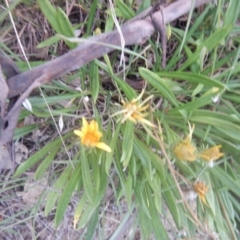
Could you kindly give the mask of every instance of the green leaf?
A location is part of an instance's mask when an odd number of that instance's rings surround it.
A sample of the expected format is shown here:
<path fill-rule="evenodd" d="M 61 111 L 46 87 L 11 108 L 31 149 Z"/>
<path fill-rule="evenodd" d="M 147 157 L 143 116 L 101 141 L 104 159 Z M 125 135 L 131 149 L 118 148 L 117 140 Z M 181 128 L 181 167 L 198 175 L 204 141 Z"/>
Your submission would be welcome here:
<path fill-rule="evenodd" d="M 123 17 L 128 20 L 129 19 L 133 18 L 135 15 L 134 10 L 133 12 L 132 8 L 128 7 L 123 1 L 117 0 L 116 1 L 116 5 L 117 3 L 118 8 L 122 14 Z"/>
<path fill-rule="evenodd" d="M 108 14 L 108 17 L 105 24 L 105 32 L 109 32 L 113 30 L 114 28 L 114 22 L 111 14 Z"/>
<path fill-rule="evenodd" d="M 112 76 L 114 80 L 120 88 L 125 94 L 128 99 L 128 100 L 132 100 L 132 99 L 136 98 L 137 95 L 134 89 L 132 88 L 123 80 L 114 75 Z"/>
<path fill-rule="evenodd" d="M 208 187 L 208 191 L 206 195 L 206 198 L 213 215 L 215 216 L 216 214 L 216 208 L 215 204 L 216 200 L 212 187 L 212 183 L 208 173 L 206 172 L 204 172 L 204 180 L 205 180 Z"/>
<path fill-rule="evenodd" d="M 123 138 L 122 151 L 121 162 L 123 162 L 123 167 L 126 168 L 127 168 L 129 162 L 132 155 L 133 146 L 134 132 L 134 123 L 131 123 L 133 122 L 127 120 L 125 124 L 125 130 L 124 128 Z"/>
<path fill-rule="evenodd" d="M 142 194 L 146 194 L 143 191 L 143 184 L 140 185 L 140 187 L 137 183 L 135 187 L 134 191 L 135 189 L 135 194 L 138 201 L 140 205 L 141 209 L 146 215 L 150 220 L 151 218 L 151 214 L 149 212 L 147 201 L 144 195 Z"/>
<path fill-rule="evenodd" d="M 13 1 L 10 5 L 9 8 L 5 9 L 4 7 L 2 10 L 0 14 L 0 22 L 3 23 L 3 21 L 6 17 L 7 16 L 9 15 L 9 10 L 10 12 L 23 0 L 17 0 Z M 5 10 L 4 12 L 3 10 L 4 8 Z"/>
<path fill-rule="evenodd" d="M 168 235 L 161 221 L 160 216 L 158 213 L 157 208 L 156 210 L 155 206 L 150 189 L 148 188 L 147 187 L 147 192 L 149 204 L 149 211 L 151 218 L 152 228 L 155 235 L 156 239 L 167 239 L 165 240 L 169 239 Z"/>
<path fill-rule="evenodd" d="M 58 31 L 60 30 L 55 29 L 58 33 L 62 34 L 67 37 L 75 37 L 74 34 L 72 26 L 67 16 L 63 11 L 62 9 L 58 7 L 57 10 L 57 18 L 59 25 L 60 29 L 61 29 L 59 33 Z M 77 43 L 73 43 L 68 41 L 65 41 L 66 43 L 69 47 L 71 49 L 75 48 L 77 45 Z"/>
<path fill-rule="evenodd" d="M 87 204 L 88 200 L 88 198 L 86 194 L 84 193 L 81 198 L 77 206 L 76 210 L 74 214 L 74 230 L 76 227 L 77 223 L 79 220 L 79 219 L 81 216 L 85 206 Z"/>
<path fill-rule="evenodd" d="M 129 174 L 126 180 L 126 196 L 128 208 L 130 209 L 132 204 L 133 190 L 133 185 L 132 187 L 133 181 L 132 176 Z"/>
<path fill-rule="evenodd" d="M 53 209 L 56 202 L 58 198 L 62 193 L 63 188 L 69 177 L 72 171 L 72 166 L 69 165 L 62 173 L 61 175 L 56 181 L 53 186 L 51 191 L 48 193 L 47 200 L 45 206 L 45 215 L 48 216 L 48 215 Z"/>
<path fill-rule="evenodd" d="M 90 220 L 94 213 L 96 208 L 97 208 L 96 206 L 89 203 L 85 208 L 83 213 L 82 216 L 79 221 L 78 228 L 79 229 L 83 228 L 88 222 Z"/>
<path fill-rule="evenodd" d="M 173 79 L 182 80 L 197 84 L 203 84 L 204 86 L 215 87 L 222 89 L 220 90 L 227 89 L 227 86 L 219 81 L 201 74 L 197 74 L 190 72 L 184 72 L 178 71 L 176 72 L 159 72 L 158 75 L 160 75 L 162 77 L 172 78 Z"/>
<path fill-rule="evenodd" d="M 112 140 L 110 145 L 111 151 L 111 153 L 107 154 L 105 165 L 105 170 L 107 174 L 109 174 L 109 170 L 111 166 L 113 160 L 114 152 L 115 154 L 115 149 L 117 146 L 117 140 L 119 140 L 119 132 L 121 128 L 123 125 L 120 123 L 119 123 L 116 128 L 113 132 L 113 135 Z"/>
<path fill-rule="evenodd" d="M 218 29 L 207 39 L 198 47 L 196 51 L 179 69 L 179 71 L 181 71 L 185 69 L 198 60 L 200 57 L 201 52 L 204 47 L 206 47 L 208 52 L 209 52 L 221 42 L 230 32 L 232 28 L 232 27 L 227 26 L 229 27 L 225 27 Z"/>
<path fill-rule="evenodd" d="M 92 63 L 91 61 L 90 68 L 90 80 L 91 94 L 93 99 L 93 103 L 96 104 L 96 100 L 97 100 L 100 88 L 99 79 L 99 70 L 98 66 L 95 62 L 94 60 Z"/>
<path fill-rule="evenodd" d="M 27 171 L 27 170 L 33 166 L 44 157 L 47 153 L 53 149 L 55 149 L 57 146 L 60 147 L 61 140 L 62 139 L 58 138 L 53 141 L 53 142 L 49 144 L 33 155 L 20 165 L 17 169 L 17 170 L 13 176 L 14 177 L 18 176 L 23 173 Z"/>
<path fill-rule="evenodd" d="M 94 0 L 92 4 L 91 5 L 91 9 L 89 15 L 88 13 L 87 25 L 87 29 L 86 34 L 87 36 L 91 35 L 91 31 L 93 26 L 94 20 L 96 16 L 97 8 L 99 0 L 98 2 L 98 0 Z"/>
<path fill-rule="evenodd" d="M 144 168 L 148 169 L 149 173 L 151 172 L 151 162 L 153 165 L 157 170 L 162 181 L 165 177 L 165 173 L 163 165 L 161 162 L 162 160 L 155 154 L 141 141 L 137 138 L 135 136 L 134 143 L 134 155 L 138 157 L 141 161 Z"/>
<path fill-rule="evenodd" d="M 232 191 L 238 196 L 240 197 L 240 193 L 239 191 L 240 187 L 240 183 L 237 181 L 231 178 L 221 167 L 217 166 L 214 167 L 210 169 L 212 174 L 222 183 L 222 185 L 226 187 Z"/>
<path fill-rule="evenodd" d="M 90 202 L 93 203 L 94 199 L 93 198 L 94 195 L 92 182 L 91 173 L 87 156 L 86 157 L 86 152 L 85 148 L 82 148 L 81 151 L 81 159 L 82 165 L 81 163 L 82 171 L 82 178 L 84 189 L 85 192 Z"/>
<path fill-rule="evenodd" d="M 42 162 L 38 167 L 35 173 L 35 177 L 34 175 L 35 180 L 38 179 L 44 175 L 47 169 L 51 164 L 59 150 L 60 146 L 60 144 L 54 148 L 49 154 Z"/>
<path fill-rule="evenodd" d="M 167 181 L 166 180 L 162 180 L 162 187 L 164 191 L 163 190 L 163 195 L 166 203 L 177 226 L 179 229 L 181 226 L 181 220 L 178 207 L 177 208 L 177 203 L 175 198 L 174 197 L 174 196 L 170 190 L 170 187 Z M 167 177 L 170 177 L 168 174 Z"/>
<path fill-rule="evenodd" d="M 143 67 L 139 68 L 139 72 L 142 77 L 150 84 L 154 87 L 167 99 L 176 107 L 178 107 L 179 104 L 172 91 L 166 84 L 163 79 L 158 76 L 158 75 L 151 71 L 145 68 L 141 68 Z"/>
<path fill-rule="evenodd" d="M 60 40 L 61 40 L 61 37 L 58 35 L 54 35 L 56 36 L 53 36 L 38 44 L 37 47 L 38 48 L 43 48 L 49 46 L 50 46 L 56 43 Z"/>
<path fill-rule="evenodd" d="M 37 2 L 41 10 L 48 21 L 56 32 L 63 35 L 67 37 L 74 37 L 73 29 L 69 20 L 65 13 L 63 12 L 61 8 L 57 8 L 56 10 L 48 0 L 37 0 Z M 66 40 L 64 40 L 65 42 L 71 49 L 77 46 L 77 43 L 72 43 Z"/>
<path fill-rule="evenodd" d="M 18 139 L 25 136 L 26 135 L 33 132 L 37 127 L 37 124 L 31 124 L 29 125 L 18 128 L 17 127 L 14 131 L 14 140 Z"/>
<path fill-rule="evenodd" d="M 227 26 L 231 25 L 235 25 L 236 20 L 239 18 L 240 6 L 240 1 L 232 1 L 234 0 L 228 2 L 229 6 L 227 8 L 226 15 L 225 13 L 224 25 Z"/>
<path fill-rule="evenodd" d="M 37 0 L 37 2 L 42 11 L 44 15 L 47 19 L 53 28 L 56 32 L 61 32 L 59 24 L 57 20 L 57 12 L 56 10 L 48 0 Z"/>
<path fill-rule="evenodd" d="M 87 231 L 86 234 L 85 239 L 90 240 L 94 238 L 95 231 L 97 227 L 99 220 L 98 222 L 99 218 L 99 205 L 95 210 L 95 211 L 90 220 L 87 227 Z"/>
<path fill-rule="evenodd" d="M 81 162 L 79 162 L 75 169 L 73 171 L 67 183 L 67 185 L 64 189 L 62 194 L 59 200 L 54 221 L 55 228 L 57 228 L 61 222 L 67 208 L 72 195 L 77 185 L 78 183 L 79 185 L 79 180 L 81 177 Z"/>

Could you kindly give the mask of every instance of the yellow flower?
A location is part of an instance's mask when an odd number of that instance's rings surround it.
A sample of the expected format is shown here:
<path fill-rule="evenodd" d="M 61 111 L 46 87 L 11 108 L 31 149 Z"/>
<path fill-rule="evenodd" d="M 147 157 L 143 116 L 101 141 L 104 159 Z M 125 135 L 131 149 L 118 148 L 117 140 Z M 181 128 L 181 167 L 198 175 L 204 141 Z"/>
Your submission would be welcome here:
<path fill-rule="evenodd" d="M 205 150 L 200 153 L 200 157 L 206 161 L 214 161 L 218 159 L 224 155 L 224 153 L 220 152 L 220 148 L 222 147 L 221 145 L 218 145 L 214 146 Z"/>
<path fill-rule="evenodd" d="M 191 127 L 190 123 L 189 125 L 189 129 L 190 131 L 187 137 L 184 139 L 174 147 L 173 151 L 175 155 L 178 160 L 189 161 L 195 161 L 197 157 L 196 150 L 197 152 L 197 150 L 194 145 L 191 144 L 193 129 L 194 131 L 194 124 L 192 128 Z"/>
<path fill-rule="evenodd" d="M 134 99 L 129 102 L 122 100 L 123 109 L 112 115 L 113 116 L 115 116 L 119 114 L 123 114 L 124 115 L 121 121 L 123 123 L 127 120 L 129 120 L 133 122 L 133 123 L 137 123 L 137 122 L 148 125 L 148 126 L 155 127 L 153 126 L 155 125 L 148 120 L 144 118 L 148 115 L 148 113 L 144 111 L 149 108 L 149 104 L 147 104 L 144 106 L 145 103 L 150 100 L 153 96 L 153 95 L 150 96 L 140 103 L 139 101 L 140 101 L 144 93 L 144 91 L 142 91 L 140 95 L 136 98 Z"/>
<path fill-rule="evenodd" d="M 198 182 L 194 184 L 194 190 L 198 195 L 201 201 L 205 203 L 206 204 L 207 204 L 206 201 L 205 196 L 208 191 L 208 186 L 207 186 L 202 182 Z"/>
<path fill-rule="evenodd" d="M 102 133 L 98 130 L 98 124 L 97 122 L 93 120 L 92 120 L 89 124 L 83 116 L 82 121 L 83 127 L 79 130 L 74 130 L 74 133 L 81 138 L 81 143 L 86 146 L 91 148 L 95 147 L 99 148 L 108 152 L 111 152 L 111 148 L 109 146 L 102 142 L 99 142 L 100 138 L 102 137 Z"/>

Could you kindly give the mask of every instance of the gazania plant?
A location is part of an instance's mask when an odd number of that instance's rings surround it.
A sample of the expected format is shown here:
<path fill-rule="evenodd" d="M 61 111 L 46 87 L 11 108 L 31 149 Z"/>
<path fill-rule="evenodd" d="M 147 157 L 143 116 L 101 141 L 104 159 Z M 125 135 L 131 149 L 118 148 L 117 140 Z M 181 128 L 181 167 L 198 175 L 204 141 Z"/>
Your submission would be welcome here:
<path fill-rule="evenodd" d="M 37 217 L 37 210 L 44 211 L 41 216 L 53 220 L 52 226 L 57 230 L 63 228 L 67 222 L 74 233 L 79 233 L 82 239 L 232 239 L 239 240 L 240 208 L 240 125 L 239 102 L 240 97 L 239 30 L 239 1 L 231 0 L 206 5 L 199 10 L 191 12 L 188 19 L 181 19 L 181 24 L 170 26 L 172 34 L 167 43 L 167 62 L 165 70 L 161 68 L 162 52 L 159 48 L 156 36 L 141 45 L 132 47 L 123 51 L 125 62 L 123 69 L 119 67 L 118 49 L 95 60 L 69 75 L 64 76 L 66 83 L 55 81 L 50 85 L 42 86 L 46 100 L 53 112 L 49 113 L 42 98 L 37 96 L 28 97 L 34 112 L 24 109 L 20 116 L 20 121 L 28 115 L 39 120 L 33 127 L 43 129 L 46 136 L 45 142 L 36 141 L 34 150 L 26 161 L 19 163 L 13 177 L 32 176 L 33 180 L 45 179 L 47 183 L 32 217 Z M 93 26 L 98 25 L 103 33 L 114 30 L 114 21 L 108 4 L 92 1 L 93 5 L 84 3 L 74 5 L 74 9 L 83 9 L 88 18 L 79 25 L 73 25 L 70 21 L 71 14 L 57 15 L 64 14 L 47 0 L 36 3 L 58 35 L 41 43 L 40 47 L 51 45 L 51 51 L 64 41 L 65 45 L 72 48 L 76 46 L 75 29 L 81 28 L 81 41 L 86 41 L 92 34 Z M 133 3 L 137 1 L 115 1 L 114 8 L 118 22 L 127 21 L 140 11 L 150 6 L 150 1 L 143 1 L 141 8 Z M 15 139 L 29 140 L 29 131 L 20 126 L 15 133 Z M 54 122 L 58 122 L 63 118 L 63 128 L 60 136 L 53 131 Z M 188 198 L 190 192 L 196 197 Z M 182 29 L 175 28 L 179 26 L 186 26 Z M 48 8 L 42 4 L 47 3 Z"/>

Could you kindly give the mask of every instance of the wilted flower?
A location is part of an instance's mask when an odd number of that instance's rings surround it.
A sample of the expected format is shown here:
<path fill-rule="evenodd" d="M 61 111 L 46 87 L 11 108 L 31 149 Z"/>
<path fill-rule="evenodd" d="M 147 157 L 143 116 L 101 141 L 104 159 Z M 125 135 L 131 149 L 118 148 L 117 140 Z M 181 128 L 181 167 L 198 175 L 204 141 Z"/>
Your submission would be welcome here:
<path fill-rule="evenodd" d="M 208 191 L 208 186 L 207 186 L 202 182 L 198 182 L 194 184 L 194 190 L 198 195 L 201 201 L 205 203 L 206 204 L 207 204 L 206 201 L 205 196 Z"/>
<path fill-rule="evenodd" d="M 191 143 L 193 130 L 194 130 L 194 124 L 192 128 L 191 127 L 190 123 L 189 126 L 189 133 L 185 139 L 184 139 L 174 147 L 173 151 L 175 155 L 178 160 L 189 161 L 195 161 L 197 157 L 197 153 L 196 155 L 197 150 L 195 146 Z"/>
<path fill-rule="evenodd" d="M 108 152 L 111 152 L 111 148 L 107 145 L 104 143 L 99 141 L 102 136 L 102 134 L 98 129 L 98 124 L 97 122 L 93 120 L 92 120 L 89 124 L 83 116 L 82 121 L 82 128 L 79 130 L 74 130 L 74 133 L 81 138 L 81 143 L 86 146 L 91 148 L 95 147 L 99 148 Z"/>
<path fill-rule="evenodd" d="M 129 120 L 135 123 L 139 122 L 140 123 L 145 124 L 149 126 L 154 127 L 154 126 L 155 125 L 148 120 L 144 118 L 148 115 L 148 113 L 144 111 L 148 108 L 149 108 L 149 104 L 144 105 L 146 106 L 143 105 L 153 97 L 152 95 L 145 99 L 143 102 L 139 103 L 139 102 L 142 97 L 144 93 L 144 91 L 142 91 L 142 93 L 136 98 L 130 101 L 130 102 L 122 100 L 123 109 L 112 115 L 113 116 L 120 115 L 118 114 L 122 114 L 124 115 L 121 121 L 123 123 L 127 120 Z"/>
<path fill-rule="evenodd" d="M 222 147 L 221 145 L 218 145 L 211 147 L 205 150 L 200 153 L 200 157 L 204 160 L 210 162 L 210 161 L 214 161 L 218 159 L 224 155 L 224 153 L 220 152 L 220 148 Z"/>

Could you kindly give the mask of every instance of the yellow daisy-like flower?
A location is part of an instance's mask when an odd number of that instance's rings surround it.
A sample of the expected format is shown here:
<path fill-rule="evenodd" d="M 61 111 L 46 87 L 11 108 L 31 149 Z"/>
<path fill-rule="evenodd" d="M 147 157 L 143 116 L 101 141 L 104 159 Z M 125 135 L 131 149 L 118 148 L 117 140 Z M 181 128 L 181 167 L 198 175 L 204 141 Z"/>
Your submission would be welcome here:
<path fill-rule="evenodd" d="M 197 150 L 195 146 L 191 144 L 193 129 L 194 131 L 194 124 L 192 128 L 191 127 L 190 123 L 189 125 L 189 129 L 190 131 L 186 138 L 184 139 L 174 147 L 173 151 L 175 155 L 178 160 L 187 161 L 195 161 L 197 157 Z"/>
<path fill-rule="evenodd" d="M 74 133 L 78 136 L 80 137 L 81 141 L 82 144 L 88 147 L 92 147 L 91 148 L 95 147 L 99 148 L 108 152 L 111 152 L 111 148 L 106 144 L 102 142 L 99 141 L 102 136 L 102 134 L 98 129 L 98 124 L 97 122 L 93 120 L 92 120 L 89 124 L 83 116 L 82 121 L 82 128 L 79 130 L 74 130 Z"/>
<path fill-rule="evenodd" d="M 150 96 L 140 103 L 140 101 L 144 93 L 144 91 L 142 91 L 140 95 L 136 98 L 130 101 L 130 102 L 122 100 L 123 109 L 119 111 L 112 115 L 113 116 L 120 115 L 118 114 L 122 114 L 124 115 L 121 121 L 123 123 L 127 120 L 129 120 L 133 122 L 133 123 L 137 123 L 137 122 L 148 125 L 148 126 L 155 127 L 153 126 L 155 125 L 148 120 L 144 118 L 148 115 L 148 113 L 144 111 L 149 108 L 149 104 L 144 104 L 148 101 L 154 96 L 152 95 Z"/>
<path fill-rule="evenodd" d="M 203 160 L 208 161 L 208 162 L 217 160 L 225 154 L 221 152 L 220 153 L 220 148 L 222 147 L 221 145 L 217 145 L 212 147 L 211 147 L 205 150 L 200 153 L 200 156 Z"/>
<path fill-rule="evenodd" d="M 198 182 L 194 184 L 194 190 L 198 195 L 201 201 L 205 203 L 205 205 L 206 203 L 207 205 L 206 200 L 205 196 L 208 191 L 208 186 L 207 186 L 202 182 Z"/>

